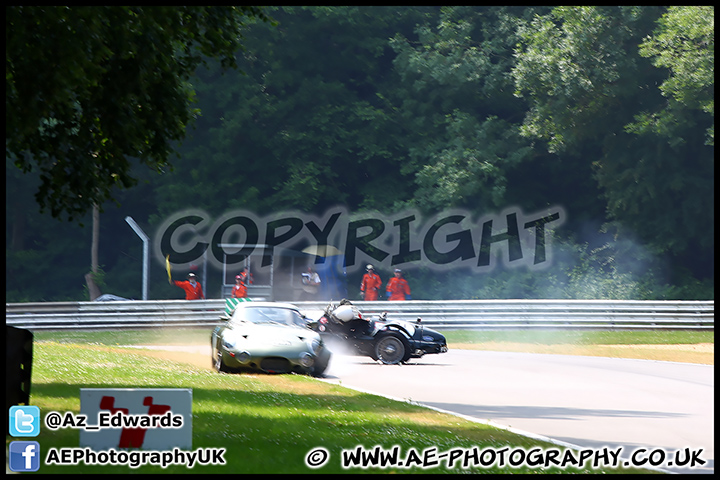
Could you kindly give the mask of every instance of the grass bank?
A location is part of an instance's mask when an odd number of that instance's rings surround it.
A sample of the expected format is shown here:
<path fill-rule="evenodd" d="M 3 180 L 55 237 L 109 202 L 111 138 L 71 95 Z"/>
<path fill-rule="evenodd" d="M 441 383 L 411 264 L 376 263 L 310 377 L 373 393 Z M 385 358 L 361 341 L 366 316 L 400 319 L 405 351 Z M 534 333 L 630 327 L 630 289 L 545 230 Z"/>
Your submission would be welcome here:
<path fill-rule="evenodd" d="M 702 330 L 619 330 L 615 331 L 597 330 L 526 330 L 482 331 L 456 330 L 445 332 L 450 348 L 553 354 L 580 355 L 682 362 L 714 365 L 714 331 Z"/>

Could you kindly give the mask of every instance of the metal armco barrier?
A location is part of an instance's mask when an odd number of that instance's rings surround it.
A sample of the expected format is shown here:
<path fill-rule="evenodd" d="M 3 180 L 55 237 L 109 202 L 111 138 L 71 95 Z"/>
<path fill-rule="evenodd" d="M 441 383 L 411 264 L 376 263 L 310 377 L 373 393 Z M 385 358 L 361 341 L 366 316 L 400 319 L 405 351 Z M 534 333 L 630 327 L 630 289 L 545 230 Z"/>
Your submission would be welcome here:
<path fill-rule="evenodd" d="M 383 312 L 388 312 L 388 319 L 415 321 L 420 317 L 426 326 L 441 329 L 516 329 L 538 328 L 653 329 L 714 329 L 714 301 L 534 300 L 459 300 L 425 301 L 414 300 L 403 302 L 378 301 L 374 302 L 358 301 L 354 303 L 367 318 Z M 179 300 L 92 302 L 57 302 L 6 304 L 6 324 L 31 330 L 92 329 L 111 329 L 212 326 L 220 323 L 225 307 L 225 299 L 191 301 Z M 293 302 L 309 316 L 315 319 L 329 302 Z"/>

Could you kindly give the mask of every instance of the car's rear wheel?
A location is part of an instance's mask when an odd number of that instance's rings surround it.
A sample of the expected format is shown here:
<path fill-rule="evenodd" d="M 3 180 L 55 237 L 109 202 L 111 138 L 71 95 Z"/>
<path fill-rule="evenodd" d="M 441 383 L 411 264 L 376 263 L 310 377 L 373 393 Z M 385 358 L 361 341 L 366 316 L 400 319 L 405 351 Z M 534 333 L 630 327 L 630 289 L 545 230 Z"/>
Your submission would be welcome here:
<path fill-rule="evenodd" d="M 403 339 L 399 334 L 393 333 L 387 333 L 378 339 L 375 346 L 375 354 L 378 360 L 385 364 L 398 364 L 406 360 L 406 355 L 408 351 L 408 347 Z"/>

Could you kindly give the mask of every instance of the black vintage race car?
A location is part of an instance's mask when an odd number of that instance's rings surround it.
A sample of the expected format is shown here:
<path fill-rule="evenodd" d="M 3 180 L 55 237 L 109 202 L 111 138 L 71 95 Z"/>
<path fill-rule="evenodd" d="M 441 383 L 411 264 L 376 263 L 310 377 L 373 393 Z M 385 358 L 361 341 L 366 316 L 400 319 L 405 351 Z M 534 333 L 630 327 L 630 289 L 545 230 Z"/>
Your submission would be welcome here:
<path fill-rule="evenodd" d="M 388 320 L 386 311 L 373 320 L 364 318 L 359 309 L 348 300 L 342 300 L 338 305 L 331 303 L 325 308 L 322 316 L 316 321 L 310 321 L 310 327 L 320 333 L 330 348 L 336 350 L 350 350 L 354 354 L 368 356 L 385 364 L 395 364 L 404 363 L 413 358 L 419 358 L 426 354 L 434 354 L 448 352 L 446 338 L 436 331 L 423 326 L 420 319 L 415 323 L 399 320 Z"/>

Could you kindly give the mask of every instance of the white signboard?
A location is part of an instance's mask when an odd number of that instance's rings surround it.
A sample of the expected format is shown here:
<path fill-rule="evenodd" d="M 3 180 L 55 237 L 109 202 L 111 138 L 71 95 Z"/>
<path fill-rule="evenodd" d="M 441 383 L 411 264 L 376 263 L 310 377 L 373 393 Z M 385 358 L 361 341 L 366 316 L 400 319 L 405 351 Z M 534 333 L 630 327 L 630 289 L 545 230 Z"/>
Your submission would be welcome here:
<path fill-rule="evenodd" d="M 175 447 L 186 450 L 192 449 L 192 389 L 123 389 L 101 388 L 80 388 L 81 413 L 86 419 L 86 427 L 80 431 L 80 447 L 89 447 L 97 451 L 109 449 L 136 448 L 146 450 L 170 450 Z"/>

